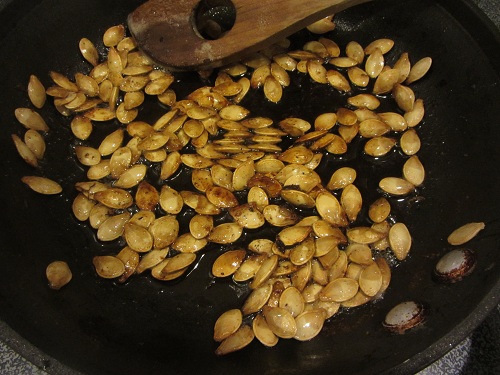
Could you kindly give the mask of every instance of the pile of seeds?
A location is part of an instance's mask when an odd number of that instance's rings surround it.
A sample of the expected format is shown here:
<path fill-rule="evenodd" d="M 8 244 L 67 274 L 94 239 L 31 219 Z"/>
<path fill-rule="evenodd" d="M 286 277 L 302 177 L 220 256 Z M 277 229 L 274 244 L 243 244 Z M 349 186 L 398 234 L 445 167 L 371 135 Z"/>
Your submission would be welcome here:
<path fill-rule="evenodd" d="M 215 73 L 213 84 L 199 87 L 184 98 L 177 98 L 174 75 L 153 65 L 138 49 L 121 24 L 107 29 L 102 40 L 108 56 L 100 56 L 93 42 L 83 37 L 79 45 L 82 56 L 92 67 L 88 74 L 76 73 L 73 80 L 57 72 L 49 72 L 54 85 L 46 88 L 32 75 L 27 90 L 34 106 L 41 109 L 49 95 L 60 114 L 71 118 L 71 130 L 78 142 L 73 155 L 87 170 L 87 180 L 75 183 L 77 194 L 72 206 L 74 216 L 94 229 L 100 242 L 124 241 L 127 245 L 117 254 L 94 256 L 93 262 L 97 275 L 122 282 L 147 271 L 156 279 L 166 281 L 181 277 L 196 264 L 199 253 L 222 246 L 225 250 L 215 261 L 211 270 L 215 278 L 232 277 L 235 283 L 248 283 L 252 291 L 242 306 L 222 314 L 214 327 L 214 339 L 221 343 L 215 353 L 224 354 L 246 347 L 255 337 L 266 346 L 274 346 L 280 338 L 311 339 L 321 331 L 324 322 L 343 308 L 355 307 L 379 298 L 389 286 L 392 271 L 386 255 L 402 261 L 410 251 L 412 240 L 408 227 L 395 219 L 388 197 L 410 195 L 425 179 L 425 169 L 419 159 L 420 140 L 416 129 L 424 117 L 424 104 L 408 85 L 423 77 L 432 64 L 428 57 L 412 65 L 406 52 L 390 67 L 385 58 L 395 43 L 388 39 L 378 39 L 364 47 L 352 40 L 343 50 L 332 40 L 321 35 L 308 42 L 299 50 L 289 50 L 288 40 L 216 72 L 199 72 L 206 79 Z M 259 95 L 261 89 L 266 100 L 278 104 L 295 74 L 308 75 L 315 84 L 328 85 L 347 96 L 347 105 L 312 119 L 288 117 L 276 122 L 267 117 L 255 116 L 242 103 L 248 95 Z M 380 179 L 377 200 L 366 202 L 356 184 L 357 170 L 344 165 L 325 177 L 315 171 L 326 156 L 345 154 L 354 138 L 368 139 L 362 152 L 377 159 L 395 150 L 405 161 L 400 173 Z M 45 150 L 44 134 L 50 129 L 35 109 L 17 108 L 16 117 L 27 129 L 24 139 L 11 135 L 21 157 L 35 169 Z M 25 176 L 22 181 L 41 194 L 60 194 L 60 184 L 42 176 Z M 72 278 L 66 263 L 57 262 L 46 269 L 50 285 L 57 290 Z M 139 120 L 146 97 L 156 97 L 165 110 L 153 123 Z M 121 124 L 94 147 L 87 142 L 98 122 Z M 271 228 L 272 238 L 264 236 L 242 245 L 240 240 L 248 230 Z M 170 183 L 180 172 L 191 179 L 192 190 L 175 190 Z M 354 225 L 362 209 L 367 211 L 370 225 Z M 382 101 L 394 102 L 394 112 L 376 112 Z M 189 226 L 181 226 L 178 214 L 190 211 Z M 354 88 L 365 90 L 354 96 Z"/>

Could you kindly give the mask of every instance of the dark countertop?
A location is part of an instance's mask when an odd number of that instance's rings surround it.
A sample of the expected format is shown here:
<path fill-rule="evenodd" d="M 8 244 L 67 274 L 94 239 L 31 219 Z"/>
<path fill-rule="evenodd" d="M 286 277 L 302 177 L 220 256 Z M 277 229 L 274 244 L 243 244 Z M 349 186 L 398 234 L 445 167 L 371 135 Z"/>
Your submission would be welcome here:
<path fill-rule="evenodd" d="M 418 375 L 477 375 L 500 374 L 500 305 L 498 305 L 476 330 L 468 337 L 439 360 L 418 373 Z M 19 349 L 23 348 L 25 344 L 22 339 L 13 338 L 7 343 L 0 341 L 0 374 L 10 374 L 43 375 L 47 372 L 32 364 L 16 352 L 15 348 Z M 496 27 L 500 29 L 500 9 L 499 0 L 472 0 L 488 17 Z M 4 323 L 0 322 L 0 333 L 10 329 Z M 39 357 L 41 353 L 34 353 L 33 358 Z M 58 366 L 51 362 L 51 369 Z M 24 351 L 30 351 L 26 347 Z"/>

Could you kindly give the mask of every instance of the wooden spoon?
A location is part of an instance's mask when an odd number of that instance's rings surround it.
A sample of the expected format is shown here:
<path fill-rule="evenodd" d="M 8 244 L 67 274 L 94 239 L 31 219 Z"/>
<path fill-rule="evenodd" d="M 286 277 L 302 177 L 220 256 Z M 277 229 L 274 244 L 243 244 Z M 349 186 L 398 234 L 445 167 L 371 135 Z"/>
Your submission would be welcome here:
<path fill-rule="evenodd" d="M 130 14 L 128 18 L 128 26 L 140 49 L 150 57 L 155 63 L 174 70 L 197 70 L 218 67 L 238 60 L 252 53 L 263 49 L 283 39 L 320 19 L 369 0 L 316 0 L 312 1 L 294 0 L 203 0 L 149 0 Z M 217 30 L 221 23 L 235 23 L 228 31 L 220 30 L 221 34 L 212 39 L 203 36 L 197 23 L 200 19 L 200 10 L 204 9 L 208 14 L 211 8 L 215 17 L 222 18 L 223 22 L 207 21 L 213 26 L 212 31 Z M 234 20 L 226 20 L 232 16 Z"/>

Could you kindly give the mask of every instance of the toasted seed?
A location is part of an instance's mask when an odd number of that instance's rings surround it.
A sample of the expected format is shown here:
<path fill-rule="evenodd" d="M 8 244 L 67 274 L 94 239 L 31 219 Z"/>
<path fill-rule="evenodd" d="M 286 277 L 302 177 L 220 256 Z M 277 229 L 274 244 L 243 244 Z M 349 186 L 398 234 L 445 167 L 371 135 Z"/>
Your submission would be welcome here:
<path fill-rule="evenodd" d="M 246 255 L 246 250 L 231 250 L 225 252 L 218 257 L 214 262 L 212 266 L 212 274 L 216 277 L 224 277 L 231 276 L 239 268 L 243 261 Z"/>
<path fill-rule="evenodd" d="M 119 209 L 124 209 L 130 207 L 133 203 L 133 198 L 131 194 L 127 191 L 123 189 L 119 188 L 110 188 L 105 190 L 99 191 L 95 193 L 93 198 L 102 204 L 110 208 Z"/>
<path fill-rule="evenodd" d="M 235 223 L 224 223 L 214 227 L 210 233 L 207 238 L 211 242 L 222 244 L 227 244 L 232 243 L 238 240 L 242 234 L 242 228 L 239 224 Z"/>
<path fill-rule="evenodd" d="M 207 198 L 211 203 L 220 208 L 225 208 L 236 207 L 239 203 L 235 195 L 231 191 L 226 188 L 219 186 L 212 186 L 207 189 L 205 193 Z"/>
<path fill-rule="evenodd" d="M 46 271 L 46 276 L 48 280 L 50 289 L 58 290 L 70 282 L 72 278 L 72 273 L 67 263 L 63 261 L 53 261 L 47 266 Z"/>
<path fill-rule="evenodd" d="M 366 294 L 367 296 L 372 297 L 376 295 L 379 291 L 382 286 L 382 280 L 383 282 L 382 274 L 379 268 L 377 263 L 374 262 L 368 266 L 361 271 L 358 282 L 359 282 L 359 286 L 362 292 Z"/>
<path fill-rule="evenodd" d="M 125 271 L 125 267 L 123 263 L 119 258 L 108 255 L 103 256 L 95 256 L 93 259 L 93 264 L 97 273 L 100 277 L 107 278 L 115 278 L 121 276 Z"/>
<path fill-rule="evenodd" d="M 149 229 L 153 236 L 154 242 L 154 248 L 159 249 L 165 248 L 173 243 L 177 237 L 179 232 L 179 224 L 175 216 L 171 215 L 168 215 L 157 218 L 150 226 Z"/>
<path fill-rule="evenodd" d="M 362 69 L 356 66 L 349 68 L 347 71 L 348 76 L 351 82 L 355 85 L 359 87 L 367 87 L 370 81 L 370 76 Z"/>
<path fill-rule="evenodd" d="M 380 232 L 370 227 L 365 227 L 359 226 L 361 227 L 357 227 L 351 228 L 347 230 L 347 237 L 353 242 L 361 244 L 370 244 L 380 240 L 385 237 L 385 233 Z"/>
<path fill-rule="evenodd" d="M 454 246 L 461 245 L 469 241 L 475 237 L 479 232 L 485 228 L 485 222 L 472 222 L 461 226 L 453 231 L 448 237 L 447 240 L 449 244 Z"/>
<path fill-rule="evenodd" d="M 424 182 L 425 176 L 425 170 L 418 156 L 414 155 L 407 160 L 403 166 L 403 174 L 404 178 L 415 186 L 419 186 Z"/>
<path fill-rule="evenodd" d="M 107 29 L 104 33 L 103 38 L 103 42 L 105 46 L 110 47 L 118 45 L 118 44 L 121 40 L 125 38 L 125 29 L 123 25 L 116 25 Z"/>
<path fill-rule="evenodd" d="M 373 41 L 368 45 L 366 46 L 364 50 L 367 55 L 372 54 L 377 49 L 378 49 L 384 54 L 385 54 L 391 50 L 394 45 L 394 41 L 390 39 L 386 38 L 381 38 L 383 39 L 378 39 Z"/>
<path fill-rule="evenodd" d="M 109 216 L 109 211 L 105 211 L 100 213 L 101 218 L 93 218 L 93 213 L 91 212 L 89 219 L 98 220 L 103 220 L 99 223 L 94 225 L 98 225 L 97 238 L 102 241 L 112 241 L 120 237 L 123 233 L 125 224 L 127 223 L 130 218 L 130 214 L 127 212 L 113 216 Z"/>
<path fill-rule="evenodd" d="M 30 76 L 27 88 L 28 96 L 31 102 L 35 107 L 39 109 L 43 107 L 45 103 L 46 99 L 46 95 L 45 88 L 37 76 L 31 74 Z"/>
<path fill-rule="evenodd" d="M 396 144 L 396 139 L 380 136 L 379 137 L 375 137 L 368 140 L 364 147 L 365 153 L 371 156 L 378 157 L 384 156 L 390 152 Z"/>
<path fill-rule="evenodd" d="M 385 94 L 391 92 L 394 86 L 398 81 L 400 77 L 400 72 L 396 69 L 388 69 L 382 71 L 378 76 L 375 82 L 373 89 L 373 93 L 378 95 Z"/>
<path fill-rule="evenodd" d="M 242 314 L 241 310 L 237 309 L 232 309 L 223 313 L 216 321 L 214 327 L 214 340 L 218 342 L 222 341 L 237 331 L 240 327 L 242 323 Z"/>
<path fill-rule="evenodd" d="M 54 83 L 55 83 L 59 86 L 67 90 L 67 91 L 78 92 L 78 87 L 75 83 L 70 81 L 67 77 L 60 73 L 54 71 L 50 71 L 49 74 Z"/>
<path fill-rule="evenodd" d="M 327 314 L 323 308 L 316 309 L 305 311 L 299 315 L 295 318 L 297 329 L 296 333 L 294 336 L 295 340 L 304 341 L 310 340 L 319 334 L 323 327 Z"/>
<path fill-rule="evenodd" d="M 411 236 L 408 229 L 404 223 L 396 223 L 390 229 L 388 237 L 391 248 L 395 255 L 398 260 L 404 260 L 407 256 L 410 250 L 412 242 Z"/>
<path fill-rule="evenodd" d="M 362 93 L 357 95 L 349 97 L 347 101 L 349 104 L 359 108 L 366 108 L 372 110 L 376 109 L 378 108 L 380 104 L 380 100 L 376 97 L 373 95 L 365 93 Z"/>
<path fill-rule="evenodd" d="M 424 116 L 425 112 L 424 103 L 422 99 L 416 99 L 414 103 L 413 108 L 411 111 L 407 111 L 404 115 L 404 117 L 408 125 L 408 127 L 413 127 L 419 124 L 422 120 Z"/>
<path fill-rule="evenodd" d="M 20 137 L 12 133 L 11 137 L 18 152 L 18 153 L 25 162 L 33 167 L 37 167 L 38 165 L 38 158 L 37 156 L 28 145 L 19 138 Z"/>
<path fill-rule="evenodd" d="M 47 125 L 45 121 L 39 113 L 29 108 L 18 108 L 14 111 L 16 119 L 26 128 L 44 132 L 50 131 Z"/>
<path fill-rule="evenodd" d="M 277 267 L 278 265 L 278 257 L 275 253 L 263 261 L 260 267 L 256 273 L 253 280 L 250 285 L 251 288 L 254 289 L 258 288 L 264 285 L 264 284 L 271 276 Z"/>
<path fill-rule="evenodd" d="M 316 208 L 320 216 L 326 221 L 334 226 L 338 226 L 342 227 L 347 225 L 347 218 L 344 210 L 339 202 L 335 196 L 328 192 L 320 192 L 316 198 Z"/>
<path fill-rule="evenodd" d="M 71 121 L 71 129 L 74 136 L 79 139 L 84 140 L 88 139 L 93 130 L 93 126 L 91 120 L 84 116 L 75 116 Z"/>
<path fill-rule="evenodd" d="M 140 258 L 137 252 L 131 249 L 127 246 L 126 246 L 115 256 L 122 261 L 125 267 L 125 272 L 119 277 L 118 282 L 123 283 L 129 279 L 135 272 L 139 263 Z"/>
<path fill-rule="evenodd" d="M 216 355 L 224 355 L 241 349 L 250 344 L 254 337 L 255 337 L 252 328 L 249 326 L 244 324 L 234 333 L 222 341 L 218 347 L 215 352 Z"/>
<path fill-rule="evenodd" d="M 365 53 L 363 48 L 358 42 L 354 41 L 351 41 L 347 44 L 346 49 L 346 55 L 354 60 L 359 64 L 360 64 L 364 61 Z"/>
<path fill-rule="evenodd" d="M 369 55 L 365 63 L 365 70 L 370 78 L 376 78 L 382 71 L 385 65 L 384 57 L 382 52 L 379 48 L 375 48 Z"/>
<path fill-rule="evenodd" d="M 355 221 L 362 207 L 362 197 L 360 192 L 358 188 L 353 184 L 349 184 L 344 188 L 342 192 L 340 202 L 350 222 Z"/>
<path fill-rule="evenodd" d="M 349 68 L 357 65 L 358 63 L 357 61 L 349 57 L 333 57 L 330 61 L 331 64 L 339 68 Z"/>
<path fill-rule="evenodd" d="M 322 63 L 315 60 L 308 60 L 307 63 L 307 71 L 310 76 L 315 82 L 323 84 L 328 83 L 327 75 L 327 71 L 325 67 L 324 67 Z"/>
<path fill-rule="evenodd" d="M 128 246 L 133 250 L 140 253 L 143 253 L 151 250 L 153 245 L 153 238 L 149 231 L 145 227 L 129 222 L 127 222 L 124 227 L 124 236 Z"/>
<path fill-rule="evenodd" d="M 103 222 L 109 217 L 111 213 L 111 209 L 103 205 L 98 203 L 93 206 L 89 214 L 89 222 L 92 228 L 97 229 L 98 229 Z"/>
<path fill-rule="evenodd" d="M 326 73 L 326 78 L 329 84 L 336 89 L 342 92 L 349 92 L 351 91 L 351 87 L 349 81 L 339 72 L 335 70 L 328 70 Z"/>
<path fill-rule="evenodd" d="M 341 167 L 334 172 L 331 177 L 327 185 L 327 189 L 331 190 L 344 189 L 347 185 L 352 184 L 355 180 L 357 175 L 356 170 L 350 167 Z"/>
<path fill-rule="evenodd" d="M 282 338 L 290 338 L 294 337 L 297 331 L 297 326 L 295 320 L 290 312 L 284 308 L 278 307 L 264 306 L 262 310 L 263 314 L 268 325 L 275 335 Z"/>
<path fill-rule="evenodd" d="M 410 84 L 420 79 L 427 73 L 430 68 L 432 64 L 432 59 L 429 57 L 425 57 L 415 63 L 411 68 L 407 77 L 405 81 L 405 84 Z"/>
<path fill-rule="evenodd" d="M 393 86 L 392 95 L 396 102 L 399 108 L 405 112 L 408 112 L 412 110 L 414 105 L 415 99 L 415 95 L 412 89 L 407 86 L 398 83 Z"/>
<path fill-rule="evenodd" d="M 407 155 L 415 155 L 419 151 L 421 146 L 421 142 L 418 134 L 415 129 L 411 128 L 403 133 L 400 139 L 400 145 L 403 152 Z"/>
<path fill-rule="evenodd" d="M 410 182 L 401 178 L 395 177 L 387 177 L 382 179 L 381 179 L 379 183 L 379 187 L 384 191 L 392 195 L 404 195 L 408 194 L 414 190 L 415 186 Z"/>
<path fill-rule="evenodd" d="M 20 179 L 34 191 L 46 195 L 53 195 L 58 194 L 62 192 L 62 188 L 60 184 L 52 180 L 45 177 L 33 176 L 25 176 Z"/>
<path fill-rule="evenodd" d="M 390 214 L 391 208 L 389 201 L 386 198 L 382 197 L 372 203 L 369 208 L 368 213 L 370 220 L 376 223 L 380 223 L 384 221 L 388 216 Z"/>
<path fill-rule="evenodd" d="M 270 75 L 271 76 L 266 77 L 265 81 L 264 82 L 263 88 L 265 96 L 268 100 L 274 103 L 278 103 L 281 100 L 283 93 L 282 85 L 280 83 L 275 77 Z"/>
<path fill-rule="evenodd" d="M 328 283 L 321 291 L 319 297 L 321 301 L 343 302 L 348 300 L 355 296 L 359 289 L 359 285 L 357 281 L 353 279 L 344 277 L 340 277 L 333 280 Z"/>

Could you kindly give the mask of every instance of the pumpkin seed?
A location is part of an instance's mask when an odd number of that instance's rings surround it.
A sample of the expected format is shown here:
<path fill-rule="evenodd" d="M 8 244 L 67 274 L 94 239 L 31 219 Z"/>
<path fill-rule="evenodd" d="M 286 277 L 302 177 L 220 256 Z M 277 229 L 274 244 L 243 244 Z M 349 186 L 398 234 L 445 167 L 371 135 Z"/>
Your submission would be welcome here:
<path fill-rule="evenodd" d="M 102 256 L 95 256 L 93 259 L 93 263 L 96 271 L 99 276 L 103 278 L 115 278 L 121 276 L 125 271 L 125 267 L 123 263 L 119 258 L 113 256 L 107 255 Z"/>
<path fill-rule="evenodd" d="M 72 273 L 67 263 L 63 261 L 53 261 L 47 266 L 46 271 L 46 276 L 48 280 L 49 286 L 52 289 L 58 290 L 70 282 L 72 278 Z"/>
<path fill-rule="evenodd" d="M 447 240 L 450 245 L 455 245 L 455 246 L 464 244 L 474 238 L 479 232 L 485 228 L 485 222 L 472 222 L 463 225 L 456 229 L 448 236 Z"/>
<path fill-rule="evenodd" d="M 34 191 L 41 194 L 48 195 L 53 195 L 58 194 L 62 192 L 62 188 L 60 184 L 52 180 L 45 177 L 35 176 L 25 176 L 20 179 L 24 183 Z"/>

